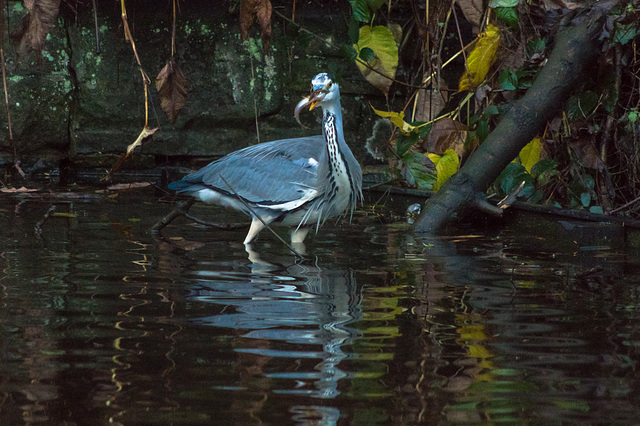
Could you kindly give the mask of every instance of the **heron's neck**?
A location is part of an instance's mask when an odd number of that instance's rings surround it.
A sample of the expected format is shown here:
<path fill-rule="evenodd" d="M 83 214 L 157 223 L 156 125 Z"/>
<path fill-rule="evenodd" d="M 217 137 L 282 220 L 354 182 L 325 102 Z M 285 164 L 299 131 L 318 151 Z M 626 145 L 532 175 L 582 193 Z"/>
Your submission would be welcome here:
<path fill-rule="evenodd" d="M 324 135 L 328 145 L 336 144 L 336 146 L 345 144 L 343 132 L 343 128 L 341 107 L 339 101 L 335 101 L 330 103 L 322 105 L 323 109 L 323 117 L 322 126 Z"/>

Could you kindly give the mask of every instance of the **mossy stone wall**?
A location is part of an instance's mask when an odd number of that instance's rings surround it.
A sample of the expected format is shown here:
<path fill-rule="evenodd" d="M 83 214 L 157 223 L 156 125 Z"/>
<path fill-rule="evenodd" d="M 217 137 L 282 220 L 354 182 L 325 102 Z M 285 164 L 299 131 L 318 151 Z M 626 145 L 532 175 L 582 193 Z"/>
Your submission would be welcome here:
<path fill-rule="evenodd" d="M 348 42 L 346 25 L 349 9 L 335 9 L 329 14 L 317 9 L 298 7 L 296 21 L 314 33 L 314 37 L 274 14 L 271 48 L 265 54 L 257 24 L 248 40 L 241 41 L 237 14 L 230 12 L 228 1 L 182 3 L 177 23 L 175 60 L 188 79 L 188 100 L 174 124 L 161 111 L 154 86 L 150 90 L 149 126 L 160 128 L 125 167 L 155 168 L 200 157 L 212 158 L 257 142 L 319 133 L 319 114 L 312 112 L 302 117 L 309 129 L 300 128 L 293 118 L 293 109 L 302 96 L 307 94 L 311 78 L 319 72 L 329 71 L 340 75 L 347 140 L 358 156 L 363 154 L 365 141 L 373 120 L 367 99 L 380 96 L 360 76 L 355 66 L 340 55 L 340 46 Z M 62 163 L 72 169 L 108 169 L 136 138 L 144 126 L 145 110 L 142 77 L 130 44 L 124 37 L 119 2 L 97 2 L 97 40 L 91 1 L 72 10 L 63 9 L 42 51 L 20 57 L 14 51 L 10 37 L 6 39 L 5 52 L 12 130 L 18 158 L 26 172 L 57 173 Z M 171 33 L 169 2 L 133 2 L 128 10 L 129 22 L 144 71 L 152 81 L 170 57 Z M 3 133 L 0 137 L 1 150 L 0 161 L 7 170 L 13 163 L 14 157 L 3 110 Z M 9 2 L 9 27 L 16 27 L 27 12 L 20 2 Z"/>

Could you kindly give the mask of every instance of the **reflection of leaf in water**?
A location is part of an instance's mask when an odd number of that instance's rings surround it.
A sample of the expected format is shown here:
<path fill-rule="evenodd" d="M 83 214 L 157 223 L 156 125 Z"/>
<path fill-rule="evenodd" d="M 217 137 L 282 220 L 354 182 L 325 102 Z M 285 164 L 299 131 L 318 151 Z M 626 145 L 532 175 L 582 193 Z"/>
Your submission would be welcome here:
<path fill-rule="evenodd" d="M 77 215 L 72 213 L 59 212 L 55 212 L 50 216 L 54 217 L 58 217 L 73 218 L 77 217 Z"/>
<path fill-rule="evenodd" d="M 152 183 L 150 182 L 133 182 L 131 183 L 126 183 L 109 185 L 107 188 L 109 190 L 120 190 L 135 189 L 147 187 L 152 185 Z"/>
<path fill-rule="evenodd" d="M 29 188 L 27 188 L 23 186 L 24 187 L 16 188 L 10 188 L 4 187 L 0 188 L 0 192 L 5 193 L 19 193 L 30 192 L 34 192 L 38 191 L 37 189 Z"/>

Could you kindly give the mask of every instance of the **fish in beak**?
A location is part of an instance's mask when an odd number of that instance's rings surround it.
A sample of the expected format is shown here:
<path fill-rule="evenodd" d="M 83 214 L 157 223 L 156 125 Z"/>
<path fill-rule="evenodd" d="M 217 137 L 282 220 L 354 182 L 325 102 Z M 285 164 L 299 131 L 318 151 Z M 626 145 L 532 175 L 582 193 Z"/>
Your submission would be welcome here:
<path fill-rule="evenodd" d="M 297 105 L 294 112 L 294 116 L 297 122 L 304 127 L 301 122 L 299 117 L 300 111 L 304 108 L 308 106 L 310 111 L 314 109 L 324 98 L 328 92 L 324 87 L 319 88 L 314 88 L 315 90 L 312 89 L 312 91 L 309 97 L 304 97 Z"/>

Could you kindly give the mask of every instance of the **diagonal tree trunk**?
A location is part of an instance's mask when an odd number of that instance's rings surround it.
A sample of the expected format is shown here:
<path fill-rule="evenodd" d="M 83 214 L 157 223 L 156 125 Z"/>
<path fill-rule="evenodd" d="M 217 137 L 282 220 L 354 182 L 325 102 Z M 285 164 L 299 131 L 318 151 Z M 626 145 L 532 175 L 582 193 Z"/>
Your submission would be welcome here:
<path fill-rule="evenodd" d="M 485 192 L 490 185 L 528 142 L 538 134 L 550 118 L 561 108 L 596 58 L 601 49 L 597 36 L 602 32 L 608 10 L 615 1 L 605 6 L 594 6 L 588 13 L 579 15 L 564 25 L 559 32 L 552 52 L 547 63 L 539 73 L 534 83 L 522 98 L 513 102 L 508 112 L 475 153 L 472 154 L 463 167 L 444 184 L 438 193 L 427 201 L 421 215 L 416 222 L 415 227 L 416 232 L 435 232 L 447 223 L 460 217 L 475 208 L 487 206 Z"/>

